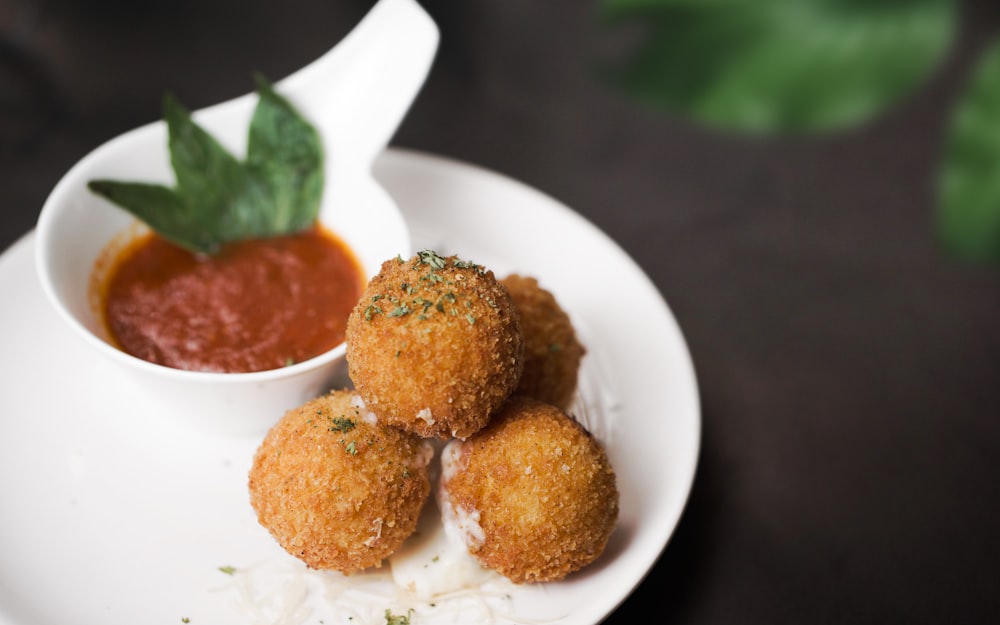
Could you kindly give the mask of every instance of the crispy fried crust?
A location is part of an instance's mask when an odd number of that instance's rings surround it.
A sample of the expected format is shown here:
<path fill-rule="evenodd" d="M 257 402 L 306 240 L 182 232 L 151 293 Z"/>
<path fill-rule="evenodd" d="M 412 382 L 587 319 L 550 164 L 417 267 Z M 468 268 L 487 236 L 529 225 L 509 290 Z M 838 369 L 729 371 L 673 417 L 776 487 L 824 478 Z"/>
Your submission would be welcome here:
<path fill-rule="evenodd" d="M 586 350 L 579 341 L 569 316 L 559 304 L 551 292 L 541 287 L 537 279 L 512 273 L 501 281 L 507 287 L 518 315 L 525 342 L 524 367 L 516 393 L 529 396 L 554 405 L 564 410 L 568 410 L 576 392 L 580 364 Z"/>
<path fill-rule="evenodd" d="M 428 466 L 433 450 L 418 437 L 373 422 L 350 391 L 335 391 L 287 412 L 264 438 L 255 455 L 249 477 L 250 501 L 261 523 L 284 549 L 314 569 L 334 569 L 348 574 L 379 565 L 413 533 L 430 489 Z"/>
<path fill-rule="evenodd" d="M 425 250 L 407 260 L 395 259 L 384 262 L 378 274 L 371 280 L 348 320 L 346 336 L 349 375 L 357 391 L 381 421 L 425 437 L 466 438 L 483 427 L 516 387 L 523 369 L 523 338 L 515 310 L 506 288 L 495 277 L 493 272 L 454 256 L 444 257 Z"/>
<path fill-rule="evenodd" d="M 495 415 L 488 426 L 465 442 L 450 442 L 442 457 L 450 460 L 443 468 L 439 494 L 446 520 L 464 523 L 469 550 L 482 564 L 517 583 L 557 581 L 593 562 L 603 551 L 617 521 L 619 497 L 615 474 L 601 445 L 559 408 L 528 398 L 515 396 Z"/>

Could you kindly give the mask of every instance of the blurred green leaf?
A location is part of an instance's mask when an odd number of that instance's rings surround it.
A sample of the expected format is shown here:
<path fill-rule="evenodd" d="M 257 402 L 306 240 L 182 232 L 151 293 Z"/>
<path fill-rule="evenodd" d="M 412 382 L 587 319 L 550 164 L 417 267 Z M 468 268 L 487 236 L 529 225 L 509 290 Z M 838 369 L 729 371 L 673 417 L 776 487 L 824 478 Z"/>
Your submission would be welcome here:
<path fill-rule="evenodd" d="M 945 149 L 940 182 L 939 232 L 945 247 L 956 256 L 967 260 L 1000 262 L 1000 40 L 987 50 L 974 69 L 969 83 L 955 106 Z"/>
<path fill-rule="evenodd" d="M 956 7 L 952 0 L 603 0 L 602 19 L 608 30 L 632 32 L 636 45 L 603 68 L 609 80 L 643 101 L 711 126 L 743 132 L 824 132 L 867 121 L 908 94 L 927 77 L 947 52 L 955 31 Z"/>

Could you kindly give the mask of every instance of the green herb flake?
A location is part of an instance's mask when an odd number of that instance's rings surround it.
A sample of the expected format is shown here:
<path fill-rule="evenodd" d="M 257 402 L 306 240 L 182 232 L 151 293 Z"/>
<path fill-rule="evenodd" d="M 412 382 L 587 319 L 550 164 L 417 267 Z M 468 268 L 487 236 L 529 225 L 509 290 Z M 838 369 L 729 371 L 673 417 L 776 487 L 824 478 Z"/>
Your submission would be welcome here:
<path fill-rule="evenodd" d="M 347 433 L 356 427 L 356 422 L 349 418 L 341 416 L 332 419 L 331 425 L 329 429 L 331 431 Z"/>
<path fill-rule="evenodd" d="M 408 610 L 406 615 L 393 615 L 390 609 L 386 609 L 385 612 L 386 625 L 410 625 L 411 621 L 411 617 L 414 611 L 413 609 Z"/>
<path fill-rule="evenodd" d="M 222 566 L 218 567 L 218 570 L 223 573 L 229 575 L 234 575 L 237 570 L 235 567 L 226 565 L 228 566 Z"/>
<path fill-rule="evenodd" d="M 476 321 L 476 319 L 474 315 L 470 314 L 466 314 L 465 319 L 466 317 L 466 319 L 470 325 L 474 325 Z"/>
<path fill-rule="evenodd" d="M 345 451 L 349 454 L 353 456 L 357 454 L 356 442 L 352 441 L 349 443 L 345 444 Z"/>
<path fill-rule="evenodd" d="M 434 306 L 434 302 L 421 297 L 417 297 L 412 301 L 416 305 L 422 307 L 424 313 L 426 313 L 430 307 Z"/>
<path fill-rule="evenodd" d="M 390 317 L 399 317 L 404 316 L 412 312 L 410 308 L 404 304 L 398 306 L 392 311 L 387 315 Z"/>
<path fill-rule="evenodd" d="M 453 263 L 453 267 L 464 269 L 471 269 L 477 273 L 481 274 L 485 273 L 485 268 L 482 266 L 473 262 L 457 259 Z"/>
<path fill-rule="evenodd" d="M 442 269 L 446 267 L 446 259 L 437 253 L 431 250 L 422 250 L 417 253 L 418 261 L 421 263 L 428 265 L 433 269 L 438 270 Z"/>

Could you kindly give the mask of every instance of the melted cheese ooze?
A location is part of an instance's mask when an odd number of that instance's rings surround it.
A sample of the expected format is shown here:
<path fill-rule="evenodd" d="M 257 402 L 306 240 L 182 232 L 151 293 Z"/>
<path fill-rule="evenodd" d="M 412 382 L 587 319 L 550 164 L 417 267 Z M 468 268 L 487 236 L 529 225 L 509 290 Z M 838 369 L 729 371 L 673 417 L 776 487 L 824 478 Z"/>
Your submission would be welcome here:
<path fill-rule="evenodd" d="M 478 523 L 478 513 L 454 508 L 436 484 L 433 489 L 438 495 L 437 502 L 427 502 L 416 531 L 389 559 L 393 580 L 396 585 L 406 589 L 425 600 L 465 590 L 474 589 L 490 582 L 502 582 L 503 578 L 498 574 L 485 568 L 469 554 L 468 545 L 481 543 L 484 537 Z M 461 441 L 450 441 L 441 452 L 441 465 L 442 479 L 459 469 L 461 461 Z"/>

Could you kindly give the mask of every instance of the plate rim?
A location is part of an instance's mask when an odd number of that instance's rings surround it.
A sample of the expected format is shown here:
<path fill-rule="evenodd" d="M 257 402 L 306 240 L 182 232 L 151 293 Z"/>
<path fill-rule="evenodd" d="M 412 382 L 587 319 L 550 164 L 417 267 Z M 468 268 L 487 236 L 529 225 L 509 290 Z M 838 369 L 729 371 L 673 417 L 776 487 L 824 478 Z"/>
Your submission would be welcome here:
<path fill-rule="evenodd" d="M 449 157 L 407 148 L 389 147 L 375 162 L 376 169 L 393 164 L 427 166 L 480 177 L 497 184 L 512 185 L 517 191 L 534 194 L 558 210 L 561 217 L 573 219 L 612 246 L 618 255 L 632 266 L 645 288 L 654 293 L 662 308 L 670 332 L 674 334 L 682 351 L 678 354 L 689 378 L 690 400 L 693 420 L 690 424 L 693 447 L 685 472 L 686 477 L 680 503 L 670 523 L 659 529 L 658 550 L 649 556 L 649 562 L 637 579 L 630 581 L 628 591 L 620 594 L 616 602 L 592 622 L 598 623 L 617 609 L 646 578 L 673 537 L 690 500 L 701 456 L 702 434 L 702 407 L 694 361 L 685 336 L 665 297 L 653 281 L 624 248 L 585 217 L 557 199 L 536 188 L 500 172 L 468 162 Z M 34 271 L 34 255 L 30 254 L 34 239 L 34 230 L 29 230 L 0 253 L 0 271 L 6 270 L 12 256 L 29 252 L 31 266 Z M 7 622 L 8 610 L 0 603 L 0 622 Z"/>

